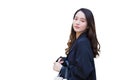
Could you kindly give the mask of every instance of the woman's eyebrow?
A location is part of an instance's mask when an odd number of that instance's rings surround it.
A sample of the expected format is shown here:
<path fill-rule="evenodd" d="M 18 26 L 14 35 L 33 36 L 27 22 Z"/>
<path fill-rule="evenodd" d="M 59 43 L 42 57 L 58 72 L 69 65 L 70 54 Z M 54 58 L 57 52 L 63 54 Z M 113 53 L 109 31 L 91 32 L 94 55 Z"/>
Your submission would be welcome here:
<path fill-rule="evenodd" d="M 79 19 L 85 20 L 86 20 L 86 19 L 82 17 Z M 75 16 L 75 18 L 80 18 L 77 16 Z"/>
<path fill-rule="evenodd" d="M 77 18 L 86 19 L 84 17 L 75 16 L 75 18 Z"/>
<path fill-rule="evenodd" d="M 86 20 L 85 18 L 81 18 L 79 19 Z"/>

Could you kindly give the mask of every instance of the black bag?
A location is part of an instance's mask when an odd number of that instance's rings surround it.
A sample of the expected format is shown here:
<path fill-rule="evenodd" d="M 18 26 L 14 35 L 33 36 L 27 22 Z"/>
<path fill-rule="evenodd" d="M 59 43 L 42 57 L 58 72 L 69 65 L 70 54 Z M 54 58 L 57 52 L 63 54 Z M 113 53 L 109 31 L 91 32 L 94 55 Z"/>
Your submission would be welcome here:
<path fill-rule="evenodd" d="M 62 58 L 62 62 L 63 61 L 65 62 L 61 64 L 63 65 L 62 69 L 63 67 L 65 71 L 64 70 L 65 73 L 63 73 L 61 70 L 58 75 L 55 79 L 56 80 L 67 80 L 68 74 L 68 69 L 69 63 L 67 59 L 65 58 L 67 57 L 60 57 L 55 61 L 57 62 L 59 58 Z M 64 75 L 62 74 L 66 74 Z"/>

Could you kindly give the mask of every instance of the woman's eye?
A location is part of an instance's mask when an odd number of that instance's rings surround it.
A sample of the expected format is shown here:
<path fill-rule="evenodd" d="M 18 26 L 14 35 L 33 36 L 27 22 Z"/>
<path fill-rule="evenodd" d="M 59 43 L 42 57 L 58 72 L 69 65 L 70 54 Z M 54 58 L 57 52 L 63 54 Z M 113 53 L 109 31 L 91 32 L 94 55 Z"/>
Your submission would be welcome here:
<path fill-rule="evenodd" d="M 76 20 L 78 19 L 73 19 Z"/>
<path fill-rule="evenodd" d="M 84 22 L 86 21 L 82 21 L 80 22 Z"/>
<path fill-rule="evenodd" d="M 78 20 L 76 17 L 74 20 Z"/>

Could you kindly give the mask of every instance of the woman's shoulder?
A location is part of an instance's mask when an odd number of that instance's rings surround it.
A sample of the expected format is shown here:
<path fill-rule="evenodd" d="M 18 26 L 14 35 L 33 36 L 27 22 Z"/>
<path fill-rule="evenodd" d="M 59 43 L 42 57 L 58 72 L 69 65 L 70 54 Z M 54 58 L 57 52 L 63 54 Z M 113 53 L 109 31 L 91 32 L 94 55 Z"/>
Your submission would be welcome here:
<path fill-rule="evenodd" d="M 87 36 L 86 35 L 82 35 L 78 38 L 77 43 L 80 44 L 89 44 L 90 42 Z"/>
<path fill-rule="evenodd" d="M 79 48 L 82 48 L 89 49 L 87 48 L 91 49 L 91 46 L 90 41 L 87 36 L 84 36 L 84 35 L 80 37 L 79 38 L 77 41 L 77 43 L 76 43 Z"/>

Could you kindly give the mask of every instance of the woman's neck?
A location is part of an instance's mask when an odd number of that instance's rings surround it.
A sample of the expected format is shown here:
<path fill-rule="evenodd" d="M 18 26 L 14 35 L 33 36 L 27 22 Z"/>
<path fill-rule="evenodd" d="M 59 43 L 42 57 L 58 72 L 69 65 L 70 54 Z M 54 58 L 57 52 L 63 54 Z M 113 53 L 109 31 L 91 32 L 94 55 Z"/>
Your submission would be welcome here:
<path fill-rule="evenodd" d="M 76 39 L 82 34 L 80 32 L 76 32 Z"/>

